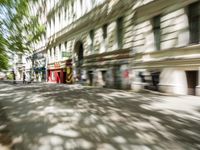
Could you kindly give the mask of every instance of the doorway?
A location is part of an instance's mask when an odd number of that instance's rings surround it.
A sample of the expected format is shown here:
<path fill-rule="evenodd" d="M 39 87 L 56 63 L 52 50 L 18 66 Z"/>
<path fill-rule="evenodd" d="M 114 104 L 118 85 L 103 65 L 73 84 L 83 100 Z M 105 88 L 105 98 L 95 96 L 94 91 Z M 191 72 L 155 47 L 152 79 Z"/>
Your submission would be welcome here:
<path fill-rule="evenodd" d="M 59 83 L 60 83 L 60 72 L 57 72 L 57 77 L 56 82 Z"/>
<path fill-rule="evenodd" d="M 65 72 L 63 72 L 63 82 L 65 85 L 66 82 L 67 77 L 66 79 L 67 76 L 67 73 Z"/>
<path fill-rule="evenodd" d="M 152 89 L 156 91 L 160 90 L 159 89 L 158 85 L 160 80 L 160 79 L 159 75 L 160 77 L 160 72 L 153 72 L 151 73 L 152 81 Z"/>
<path fill-rule="evenodd" d="M 93 84 L 93 71 L 88 71 L 89 83 L 90 86 L 94 85 Z"/>
<path fill-rule="evenodd" d="M 108 71 L 105 70 L 101 71 L 103 84 L 103 87 L 106 87 L 107 83 L 106 85 L 106 78 L 107 72 Z"/>
<path fill-rule="evenodd" d="M 113 72 L 114 84 L 114 88 L 119 89 L 121 89 L 122 85 L 121 87 L 122 82 L 121 75 L 120 66 L 116 66 L 113 68 Z"/>
<path fill-rule="evenodd" d="M 196 87 L 198 84 L 198 71 L 186 71 L 187 82 L 188 88 L 188 95 L 196 95 Z"/>
<path fill-rule="evenodd" d="M 76 42 L 75 47 L 75 51 L 74 49 L 75 53 L 75 59 L 74 57 L 75 63 L 75 67 L 76 69 L 75 68 L 77 75 L 77 77 L 76 77 L 79 81 L 83 80 L 81 79 L 82 75 L 82 68 L 84 57 L 84 52 L 83 43 L 81 41 L 77 41 L 79 42 Z"/>

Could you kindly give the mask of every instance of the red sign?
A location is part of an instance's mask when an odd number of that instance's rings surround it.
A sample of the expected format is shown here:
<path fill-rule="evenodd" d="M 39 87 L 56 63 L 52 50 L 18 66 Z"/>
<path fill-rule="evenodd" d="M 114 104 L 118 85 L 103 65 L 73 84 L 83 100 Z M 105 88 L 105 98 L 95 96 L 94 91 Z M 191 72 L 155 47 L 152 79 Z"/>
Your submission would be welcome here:
<path fill-rule="evenodd" d="M 126 69 L 123 73 L 123 77 L 125 78 L 129 78 L 129 71 L 127 70 Z"/>
<path fill-rule="evenodd" d="M 60 68 L 60 63 L 55 63 L 54 66 L 56 68 Z"/>

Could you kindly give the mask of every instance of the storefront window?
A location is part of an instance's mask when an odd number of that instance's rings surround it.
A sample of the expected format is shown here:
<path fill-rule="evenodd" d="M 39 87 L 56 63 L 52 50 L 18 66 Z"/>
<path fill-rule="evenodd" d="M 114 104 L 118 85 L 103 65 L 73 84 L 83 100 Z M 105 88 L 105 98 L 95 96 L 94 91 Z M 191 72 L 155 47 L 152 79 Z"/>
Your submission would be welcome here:
<path fill-rule="evenodd" d="M 52 71 L 51 76 L 52 80 L 55 80 L 55 73 L 56 72 Z"/>

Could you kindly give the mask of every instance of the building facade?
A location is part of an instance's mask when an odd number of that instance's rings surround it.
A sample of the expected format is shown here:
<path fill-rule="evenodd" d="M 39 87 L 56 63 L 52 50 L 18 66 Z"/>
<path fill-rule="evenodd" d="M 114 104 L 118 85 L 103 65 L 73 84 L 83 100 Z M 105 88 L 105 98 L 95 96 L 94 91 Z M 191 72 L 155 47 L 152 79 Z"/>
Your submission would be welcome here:
<path fill-rule="evenodd" d="M 60 83 L 70 83 L 78 81 L 85 82 L 90 85 L 109 87 L 122 89 L 126 89 L 130 88 L 129 68 L 130 54 L 132 47 L 132 36 L 131 38 L 132 31 L 133 19 L 132 7 L 134 3 L 129 0 L 125 1 L 111 0 L 98 0 L 94 1 L 90 0 L 74 0 L 65 2 L 61 1 L 54 2 L 50 1 L 47 8 L 48 12 L 47 19 L 47 37 L 48 45 L 47 49 L 48 61 L 48 81 Z"/>
<path fill-rule="evenodd" d="M 90 85 L 122 89 L 132 89 L 136 90 L 147 89 L 178 94 L 184 94 L 200 95 L 200 72 L 199 39 L 199 9 L 200 5 L 198 0 L 170 0 L 166 1 L 162 0 L 128 0 L 124 1 L 116 0 L 47 0 L 45 3 L 45 12 L 42 16 L 45 18 L 46 34 L 42 43 L 46 53 L 46 62 L 47 78 L 48 82 L 59 83 L 73 83 L 77 81 L 85 82 Z"/>
<path fill-rule="evenodd" d="M 179 0 L 175 1 L 171 0 L 168 1 L 158 0 L 136 8 L 134 31 L 133 54 L 132 53 L 133 60 L 131 65 L 133 76 L 132 88 L 138 90 L 142 88 L 157 90 L 164 92 L 178 94 L 183 94 L 200 95 L 200 91 L 199 87 L 200 83 L 200 60 L 199 49 L 200 51 L 199 42 L 199 18 L 200 12 L 199 14 L 200 3 L 196 0 Z"/>

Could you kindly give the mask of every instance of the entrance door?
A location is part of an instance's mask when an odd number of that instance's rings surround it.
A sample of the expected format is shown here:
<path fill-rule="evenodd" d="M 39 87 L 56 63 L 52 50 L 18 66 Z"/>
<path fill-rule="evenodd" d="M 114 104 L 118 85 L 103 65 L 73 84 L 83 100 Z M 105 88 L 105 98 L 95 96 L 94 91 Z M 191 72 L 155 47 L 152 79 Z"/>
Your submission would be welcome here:
<path fill-rule="evenodd" d="M 114 85 L 114 88 L 119 89 L 121 89 L 121 83 L 122 85 L 121 81 L 122 83 L 121 79 L 121 75 L 120 66 L 115 66 L 113 69 Z"/>
<path fill-rule="evenodd" d="M 81 72 L 82 74 L 82 67 L 84 58 L 84 54 L 83 43 L 80 41 L 78 41 L 75 45 L 75 55 L 76 53 L 75 58 L 75 66 L 76 70 L 75 68 L 77 74 L 77 78 L 80 82 L 82 79 L 81 80 L 82 75 Z"/>
<path fill-rule="evenodd" d="M 191 95 L 195 95 L 196 94 L 195 91 L 196 87 L 198 83 L 198 71 L 186 71 L 187 80 L 188 88 L 188 94 Z"/>
<path fill-rule="evenodd" d="M 101 71 L 102 75 L 103 85 L 103 87 L 106 87 L 106 75 L 107 71 L 103 70 L 105 71 Z"/>
<path fill-rule="evenodd" d="M 59 83 L 60 83 L 60 72 L 57 72 L 58 75 L 57 78 L 56 82 Z"/>
<path fill-rule="evenodd" d="M 63 72 L 63 83 L 66 83 L 66 78 L 67 80 L 66 76 L 67 78 L 67 73 L 65 72 Z"/>
<path fill-rule="evenodd" d="M 93 84 L 93 71 L 88 71 L 89 83 L 90 86 L 94 85 Z"/>
<path fill-rule="evenodd" d="M 152 80 L 152 86 L 153 90 L 158 91 L 158 86 L 159 82 L 160 78 L 159 80 L 160 72 L 153 72 L 152 74 L 151 72 Z"/>

